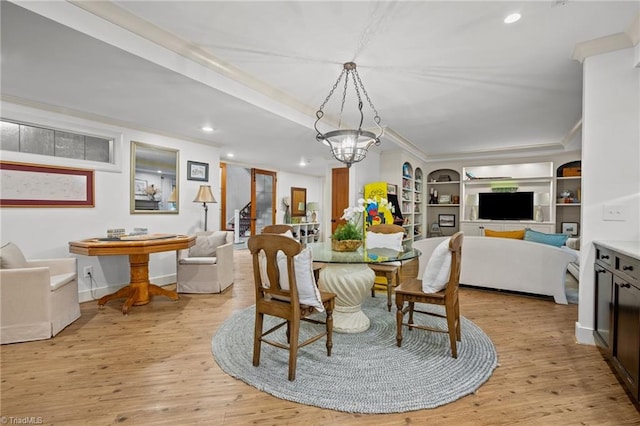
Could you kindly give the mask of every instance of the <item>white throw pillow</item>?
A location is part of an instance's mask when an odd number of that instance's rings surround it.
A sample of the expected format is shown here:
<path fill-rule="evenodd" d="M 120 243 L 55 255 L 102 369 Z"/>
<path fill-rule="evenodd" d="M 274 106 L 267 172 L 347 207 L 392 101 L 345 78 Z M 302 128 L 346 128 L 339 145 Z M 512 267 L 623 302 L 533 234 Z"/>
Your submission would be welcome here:
<path fill-rule="evenodd" d="M 403 232 L 388 234 L 378 233 L 367 231 L 366 234 L 366 241 L 365 239 L 366 248 L 385 248 L 397 251 L 403 251 L 402 242 L 404 236 Z"/>
<path fill-rule="evenodd" d="M 216 248 L 226 243 L 227 237 L 227 231 L 216 231 L 209 235 L 197 235 L 196 242 L 189 250 L 189 257 L 212 257 L 216 256 Z"/>
<path fill-rule="evenodd" d="M 27 265 L 27 261 L 21 250 L 13 243 L 9 242 L 3 246 L 0 250 L 0 264 L 2 269 L 25 268 Z"/>
<path fill-rule="evenodd" d="M 294 257 L 294 265 L 298 294 L 300 304 L 311 306 L 315 308 L 318 312 L 324 312 L 324 307 L 321 300 L 321 296 L 316 284 L 313 269 L 313 265 L 312 252 L 310 248 L 306 248 Z M 287 259 L 283 252 L 278 252 L 278 264 L 281 288 L 289 291 L 289 282 L 287 268 Z"/>
<path fill-rule="evenodd" d="M 259 262 L 260 274 L 262 281 L 263 286 L 268 288 L 270 284 L 269 279 L 267 274 L 266 261 L 266 256 L 263 250 L 258 253 L 259 258 Z M 295 239 L 291 231 L 287 230 L 284 234 L 279 234 L 290 238 Z M 283 252 L 279 252 L 277 256 L 284 256 Z"/>
<path fill-rule="evenodd" d="M 447 238 L 438 245 L 433 252 L 426 266 L 422 279 L 422 290 L 426 293 L 437 293 L 446 287 L 449 279 L 452 257 L 450 249 L 449 251 L 450 238 Z"/>

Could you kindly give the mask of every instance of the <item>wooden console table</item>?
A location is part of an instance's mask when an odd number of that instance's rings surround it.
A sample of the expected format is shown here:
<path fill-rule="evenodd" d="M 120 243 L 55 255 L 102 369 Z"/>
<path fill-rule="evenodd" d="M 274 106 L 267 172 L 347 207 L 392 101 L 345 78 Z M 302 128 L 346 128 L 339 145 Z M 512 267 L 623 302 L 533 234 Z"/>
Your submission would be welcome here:
<path fill-rule="evenodd" d="M 123 314 L 127 314 L 132 305 L 136 306 L 148 304 L 153 295 L 161 295 L 166 296 L 173 300 L 179 300 L 177 292 L 168 290 L 150 283 L 148 267 L 150 253 L 187 249 L 195 244 L 195 236 L 190 236 L 167 234 L 152 234 L 126 238 L 121 240 L 111 240 L 95 238 L 72 242 L 69 242 L 69 249 L 70 253 L 92 256 L 129 255 L 130 268 L 130 284 L 111 294 L 102 297 L 98 302 L 98 306 L 102 306 L 110 300 L 121 298 L 127 298 L 122 308 Z"/>

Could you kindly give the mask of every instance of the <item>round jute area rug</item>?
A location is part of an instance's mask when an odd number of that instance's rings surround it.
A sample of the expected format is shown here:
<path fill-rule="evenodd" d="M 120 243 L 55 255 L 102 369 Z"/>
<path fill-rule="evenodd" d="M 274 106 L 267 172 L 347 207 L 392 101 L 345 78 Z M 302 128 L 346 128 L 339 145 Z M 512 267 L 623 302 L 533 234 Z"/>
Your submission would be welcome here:
<path fill-rule="evenodd" d="M 219 328 L 213 338 L 212 349 L 215 360 L 226 373 L 278 398 L 328 409 L 354 413 L 396 413 L 436 407 L 456 400 L 477 390 L 491 375 L 497 364 L 497 353 L 489 337 L 471 321 L 461 317 L 462 341 L 458 343 L 458 359 L 451 358 L 448 334 L 404 329 L 402 347 L 396 347 L 396 311 L 387 312 L 386 299 L 380 295 L 376 298 L 366 297 L 362 308 L 371 320 L 369 331 L 355 334 L 333 333 L 333 348 L 331 357 L 326 356 L 325 338 L 299 349 L 295 382 L 287 381 L 288 363 L 288 351 L 263 343 L 259 367 L 252 366 L 253 338 L 255 311 L 253 306 L 235 313 Z M 447 326 L 442 319 L 416 314 L 413 319 L 418 323 L 442 327 Z M 304 341 L 310 334 L 308 330 L 318 331 L 316 324 L 302 323 L 300 341 Z M 265 316 L 264 331 L 276 324 L 276 318 Z M 279 339 L 286 343 L 284 327 L 269 336 L 273 338 L 281 331 Z M 426 310 L 440 307 L 423 306 Z"/>

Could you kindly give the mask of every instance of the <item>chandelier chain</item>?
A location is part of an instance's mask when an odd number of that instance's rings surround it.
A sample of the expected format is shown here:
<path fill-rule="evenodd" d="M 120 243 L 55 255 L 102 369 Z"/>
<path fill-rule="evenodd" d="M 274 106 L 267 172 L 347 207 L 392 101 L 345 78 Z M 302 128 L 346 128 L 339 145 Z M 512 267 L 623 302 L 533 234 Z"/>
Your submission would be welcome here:
<path fill-rule="evenodd" d="M 332 88 L 322 104 L 318 110 L 322 112 L 323 109 L 333 94 L 339 83 L 346 71 L 347 70 L 343 68 L 343 69 L 337 80 L 335 82 Z"/>
<path fill-rule="evenodd" d="M 358 83 L 362 88 L 363 93 L 373 111 L 374 111 L 375 115 L 374 119 L 379 125 L 380 119 L 379 115 L 368 94 L 363 84 L 357 71 L 354 71 L 354 73 Z M 360 97 L 359 95 L 358 93 L 358 97 Z"/>

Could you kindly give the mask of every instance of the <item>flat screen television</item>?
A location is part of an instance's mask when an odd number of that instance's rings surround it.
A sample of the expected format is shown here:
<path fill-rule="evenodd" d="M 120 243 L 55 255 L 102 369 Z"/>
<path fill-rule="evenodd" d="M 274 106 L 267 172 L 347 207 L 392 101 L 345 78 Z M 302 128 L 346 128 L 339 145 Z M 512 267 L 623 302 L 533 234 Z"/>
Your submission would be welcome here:
<path fill-rule="evenodd" d="M 479 193 L 479 198 L 478 215 L 479 219 L 500 220 L 532 220 L 534 216 L 534 192 L 492 192 L 490 193 Z"/>

